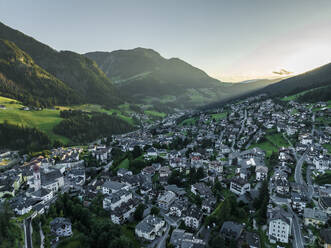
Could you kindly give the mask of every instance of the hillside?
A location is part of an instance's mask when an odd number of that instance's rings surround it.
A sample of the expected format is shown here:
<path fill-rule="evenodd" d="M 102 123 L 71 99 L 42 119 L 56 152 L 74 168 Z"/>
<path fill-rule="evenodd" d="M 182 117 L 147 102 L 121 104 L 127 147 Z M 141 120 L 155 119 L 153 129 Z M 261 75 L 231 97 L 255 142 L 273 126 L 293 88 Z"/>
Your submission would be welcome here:
<path fill-rule="evenodd" d="M 173 58 L 167 59 L 163 57 L 157 52 L 151 49 L 139 48 L 129 50 L 121 50 L 110 52 L 91 52 L 84 55 L 95 61 L 108 78 L 112 80 L 124 95 L 134 97 L 136 103 L 153 105 L 158 110 L 165 111 L 169 108 L 189 108 L 201 106 L 216 101 L 228 99 L 232 97 L 241 95 L 264 87 L 280 80 L 279 79 L 271 80 L 265 79 L 252 81 L 249 83 L 225 83 L 208 76 L 208 74 L 178 58 Z"/>
<path fill-rule="evenodd" d="M 156 102 L 173 105 L 179 104 L 183 106 L 200 105 L 211 98 L 216 99 L 223 96 L 222 88 L 229 86 L 209 76 L 203 71 L 177 58 L 166 59 L 152 49 L 138 48 L 130 50 L 121 50 L 110 52 L 93 52 L 85 54 L 85 56 L 95 61 L 103 71 L 117 86 L 122 93 L 128 96 L 133 96 L 135 100 L 144 103 L 151 103 Z"/>
<path fill-rule="evenodd" d="M 37 106 L 35 107 L 54 105 L 60 103 L 74 104 L 78 102 L 78 95 L 74 93 L 72 89 L 37 65 L 30 56 L 20 49 L 12 42 L 0 39 L 0 91 L 5 96 L 17 99 L 28 105 Z"/>
<path fill-rule="evenodd" d="M 272 96 L 283 96 L 292 95 L 304 91 L 324 86 L 331 85 L 331 63 L 325 65 L 315 69 L 299 75 L 286 79 L 272 85 L 265 87 L 256 93 L 266 93 Z"/>
<path fill-rule="evenodd" d="M 109 79 L 104 74 L 93 61 L 83 56 L 73 52 L 67 51 L 57 51 L 20 32 L 0 23 L 0 39 L 12 41 L 16 46 L 30 56 L 34 62 L 36 64 L 58 79 L 58 81 L 62 81 L 66 88 L 70 88 L 78 98 L 81 103 L 95 103 L 113 106 L 123 102 L 121 99 L 117 90 Z M 45 89 L 41 92 L 47 95 L 52 93 Z M 32 96 L 36 96 L 34 87 L 30 93 Z M 58 99 L 63 104 L 67 104 L 67 102 L 62 102 L 62 99 Z"/>

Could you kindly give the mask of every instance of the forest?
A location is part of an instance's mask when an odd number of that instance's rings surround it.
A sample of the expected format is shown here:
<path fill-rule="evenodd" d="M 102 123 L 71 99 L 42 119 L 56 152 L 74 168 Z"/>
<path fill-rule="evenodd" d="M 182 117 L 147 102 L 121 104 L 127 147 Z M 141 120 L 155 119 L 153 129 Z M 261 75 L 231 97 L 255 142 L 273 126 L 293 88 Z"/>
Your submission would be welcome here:
<path fill-rule="evenodd" d="M 0 124 L 0 149 L 5 149 L 3 148 L 9 149 L 20 150 L 23 152 L 31 152 L 49 149 L 51 148 L 51 142 L 46 134 L 43 133 L 34 128 L 30 128 L 8 124 L 7 122 L 2 123 L 4 124 Z"/>
<path fill-rule="evenodd" d="M 124 133 L 129 132 L 134 130 L 134 127 L 127 122 L 119 118 L 114 115 L 110 115 L 103 113 L 93 112 L 89 113 L 78 110 L 64 110 L 60 112 L 60 117 L 65 118 L 58 125 L 54 127 L 54 132 L 57 134 L 62 135 L 70 139 L 75 143 L 91 142 L 101 137 L 111 136 L 111 135 Z"/>

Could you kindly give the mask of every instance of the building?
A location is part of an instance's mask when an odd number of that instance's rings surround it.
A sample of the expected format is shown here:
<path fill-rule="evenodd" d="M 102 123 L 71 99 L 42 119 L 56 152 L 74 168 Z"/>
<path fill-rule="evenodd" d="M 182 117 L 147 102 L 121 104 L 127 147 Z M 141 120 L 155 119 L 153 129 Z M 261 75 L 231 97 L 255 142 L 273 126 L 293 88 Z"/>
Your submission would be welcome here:
<path fill-rule="evenodd" d="M 305 207 L 303 217 L 304 215 L 304 223 L 306 226 L 311 225 L 315 226 L 318 225 L 323 225 L 327 222 L 328 218 L 328 215 L 323 211 L 316 209 L 306 208 Z"/>
<path fill-rule="evenodd" d="M 192 233 L 186 232 L 185 230 L 179 229 L 175 229 L 172 233 L 170 240 L 170 243 L 176 248 L 187 248 L 191 247 L 198 248 L 206 247 L 206 245 L 204 241 L 198 238 L 194 237 Z"/>
<path fill-rule="evenodd" d="M 278 207 L 274 209 L 270 212 L 268 220 L 269 226 L 268 234 L 269 238 L 269 241 L 272 243 L 280 242 L 284 243 L 288 243 L 289 241 L 289 237 L 291 234 L 292 220 L 292 216 L 283 209 Z"/>
<path fill-rule="evenodd" d="M 237 223 L 230 221 L 225 221 L 222 226 L 220 232 L 221 235 L 224 239 L 229 240 L 238 240 L 242 233 L 244 228 L 243 226 Z"/>
<path fill-rule="evenodd" d="M 176 197 L 176 194 L 174 192 L 170 191 L 167 191 L 159 197 L 158 202 L 158 206 L 163 209 L 166 210 L 168 210 L 171 204 L 175 201 Z"/>
<path fill-rule="evenodd" d="M 113 181 L 109 180 L 104 183 L 102 187 L 102 193 L 104 194 L 108 194 L 115 193 L 120 190 L 123 189 L 129 190 L 128 189 L 130 188 L 127 185 L 116 181 Z"/>
<path fill-rule="evenodd" d="M 331 248 L 331 228 L 327 228 L 329 229 L 324 229 L 320 231 L 320 244 L 323 245 L 323 248 Z"/>
<path fill-rule="evenodd" d="M 195 205 L 190 205 L 192 206 L 188 208 L 183 219 L 186 226 L 194 229 L 198 229 L 200 225 L 200 221 L 202 216 L 200 209 Z"/>
<path fill-rule="evenodd" d="M 165 229 L 165 221 L 162 219 L 153 215 L 149 215 L 135 226 L 135 234 L 140 238 L 150 241 L 154 240 L 157 236 L 161 236 Z"/>
<path fill-rule="evenodd" d="M 208 196 L 212 195 L 212 191 L 211 190 L 206 184 L 202 183 L 196 183 L 193 185 L 191 185 L 191 192 L 195 194 L 195 195 L 199 194 L 202 198 L 210 197 Z"/>
<path fill-rule="evenodd" d="M 65 218 L 57 217 L 59 218 L 56 218 L 50 222 L 51 230 L 51 231 L 59 237 L 68 237 L 72 235 L 71 221 L 69 219 Z"/>
<path fill-rule="evenodd" d="M 331 215 L 331 197 L 320 197 L 319 200 L 319 205 L 323 211 L 325 211 L 327 214 Z"/>
<path fill-rule="evenodd" d="M 250 183 L 249 183 L 245 180 L 241 178 L 235 178 L 231 181 L 230 186 L 230 191 L 238 195 L 242 195 L 250 191 Z"/>
<path fill-rule="evenodd" d="M 103 208 L 107 210 L 116 210 L 114 209 L 120 206 L 124 203 L 127 203 L 131 198 L 132 200 L 132 193 L 124 189 L 123 189 L 111 194 L 103 199 Z"/>
<path fill-rule="evenodd" d="M 256 166 L 255 171 L 256 175 L 256 179 L 257 181 L 261 181 L 267 178 L 268 172 L 268 167 L 264 166 Z"/>

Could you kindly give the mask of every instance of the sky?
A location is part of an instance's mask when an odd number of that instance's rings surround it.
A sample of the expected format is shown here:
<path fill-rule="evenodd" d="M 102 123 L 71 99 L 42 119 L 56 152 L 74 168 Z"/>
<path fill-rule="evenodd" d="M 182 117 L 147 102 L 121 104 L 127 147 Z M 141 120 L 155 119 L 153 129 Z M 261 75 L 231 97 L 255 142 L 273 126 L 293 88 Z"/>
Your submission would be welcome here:
<path fill-rule="evenodd" d="M 322 65 L 331 62 L 331 0 L 115 0 L 0 0 L 0 21 L 58 50 L 69 50 L 81 53 L 96 51 L 111 51 L 121 49 L 130 49 L 138 47 L 152 48 L 166 58 L 177 57 L 205 71 L 210 75 L 223 81 L 238 81 L 259 78 L 270 78 L 280 75 L 272 72 L 279 72 L 283 69 L 294 74 L 298 74 Z"/>

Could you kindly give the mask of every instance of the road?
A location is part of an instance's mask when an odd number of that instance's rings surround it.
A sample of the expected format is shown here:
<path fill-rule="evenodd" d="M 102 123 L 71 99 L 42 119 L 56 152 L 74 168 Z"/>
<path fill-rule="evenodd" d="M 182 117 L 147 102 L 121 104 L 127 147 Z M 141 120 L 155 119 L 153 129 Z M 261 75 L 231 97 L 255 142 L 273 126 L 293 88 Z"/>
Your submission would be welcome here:
<path fill-rule="evenodd" d="M 167 238 L 169 233 L 170 227 L 171 226 L 167 225 L 167 228 L 164 235 L 162 237 L 160 241 L 159 239 L 159 242 L 157 246 L 157 248 L 165 248 L 166 246 L 166 242 L 165 242 Z"/>
<path fill-rule="evenodd" d="M 295 169 L 295 173 L 294 178 L 296 183 L 303 185 L 307 186 L 306 185 L 306 184 L 303 178 L 302 173 L 302 166 L 306 158 L 307 152 L 307 150 L 297 161 Z"/>
<path fill-rule="evenodd" d="M 29 218 L 24 220 L 25 230 L 26 231 L 25 235 L 26 239 L 26 243 L 25 247 L 27 248 L 31 248 L 33 247 L 32 244 L 32 237 L 31 228 L 32 230 L 31 223 L 31 218 Z"/>
<path fill-rule="evenodd" d="M 294 240 L 293 247 L 298 248 L 304 248 L 304 244 L 302 235 L 300 225 L 299 219 L 296 213 L 294 213 L 290 205 L 288 203 L 288 208 L 290 212 L 293 216 L 292 230 L 294 238 Z"/>
<path fill-rule="evenodd" d="M 161 248 L 165 248 L 165 240 L 167 239 L 169 232 L 170 228 L 171 227 L 167 224 L 165 232 L 162 237 L 157 238 L 147 245 L 148 248 L 155 248 L 153 247 Z"/>
<path fill-rule="evenodd" d="M 41 222 L 39 222 L 40 234 L 41 240 L 41 244 L 40 248 L 44 248 L 44 241 L 45 237 L 42 230 Z"/>

